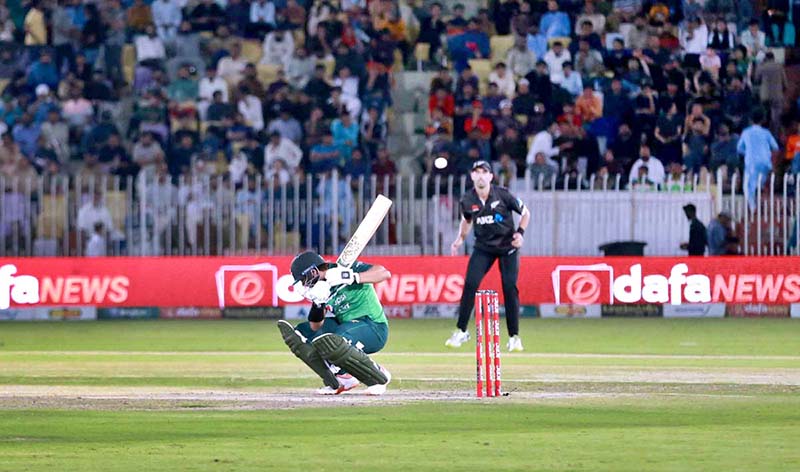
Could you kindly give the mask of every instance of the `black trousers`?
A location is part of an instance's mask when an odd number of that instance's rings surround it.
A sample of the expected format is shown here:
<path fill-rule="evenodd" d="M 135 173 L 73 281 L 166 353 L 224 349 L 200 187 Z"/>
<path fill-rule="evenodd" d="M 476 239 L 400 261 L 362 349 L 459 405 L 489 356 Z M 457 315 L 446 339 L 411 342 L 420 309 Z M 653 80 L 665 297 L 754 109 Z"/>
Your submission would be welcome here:
<path fill-rule="evenodd" d="M 507 325 L 509 336 L 517 335 L 519 331 L 519 294 L 517 286 L 517 282 L 519 271 L 519 252 L 515 250 L 512 254 L 502 255 L 495 255 L 479 249 L 475 248 L 469 260 L 465 281 L 460 303 L 457 327 L 463 331 L 467 331 L 467 327 L 475 301 L 475 293 L 484 277 L 495 261 L 499 259 L 499 266 L 501 277 Z"/>

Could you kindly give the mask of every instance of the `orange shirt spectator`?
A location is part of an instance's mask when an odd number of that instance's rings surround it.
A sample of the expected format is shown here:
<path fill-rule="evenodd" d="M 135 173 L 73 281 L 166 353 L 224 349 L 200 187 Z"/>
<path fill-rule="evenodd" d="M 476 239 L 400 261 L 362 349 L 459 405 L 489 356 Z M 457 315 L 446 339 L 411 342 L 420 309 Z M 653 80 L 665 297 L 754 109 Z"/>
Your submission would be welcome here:
<path fill-rule="evenodd" d="M 437 109 L 441 110 L 445 116 L 452 117 L 454 116 L 454 96 L 443 89 L 438 89 L 429 99 L 429 113 L 433 116 L 433 111 Z"/>
<path fill-rule="evenodd" d="M 484 139 L 490 138 L 493 130 L 493 124 L 491 120 L 481 116 L 483 109 L 482 105 L 480 101 L 473 101 L 473 112 L 472 116 L 466 119 L 464 125 L 464 131 L 468 134 L 474 129 L 478 129 L 481 133 Z"/>
<path fill-rule="evenodd" d="M 800 125 L 798 125 L 798 132 L 795 134 L 789 136 L 786 143 L 786 152 L 785 156 L 786 160 L 793 160 L 796 154 L 796 153 L 800 152 Z"/>
<path fill-rule="evenodd" d="M 374 22 L 374 26 L 377 31 L 385 29 L 389 30 L 392 40 L 400 42 L 406 40 L 406 26 L 403 20 L 390 13 L 390 14 L 376 18 Z"/>
<path fill-rule="evenodd" d="M 594 93 L 591 87 L 584 87 L 583 92 L 576 100 L 575 107 L 576 113 L 581 117 L 583 122 L 590 122 L 602 116 L 602 102 Z"/>
<path fill-rule="evenodd" d="M 136 32 L 143 32 L 147 26 L 153 24 L 152 12 L 150 6 L 146 4 L 141 0 L 137 0 L 127 11 L 127 24 L 129 28 Z"/>

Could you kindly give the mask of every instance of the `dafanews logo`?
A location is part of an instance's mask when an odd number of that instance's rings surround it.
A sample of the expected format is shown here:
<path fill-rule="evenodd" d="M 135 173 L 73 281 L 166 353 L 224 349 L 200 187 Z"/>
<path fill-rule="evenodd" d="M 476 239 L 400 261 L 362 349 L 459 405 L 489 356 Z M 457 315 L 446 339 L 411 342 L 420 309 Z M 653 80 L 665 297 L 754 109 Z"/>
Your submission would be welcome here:
<path fill-rule="evenodd" d="M 557 266 L 552 274 L 552 278 L 556 304 L 567 303 L 586 305 L 598 303 L 646 303 L 679 305 L 683 303 L 707 303 L 712 301 L 711 278 L 701 274 L 688 275 L 689 269 L 685 263 L 673 265 L 668 276 L 660 274 L 643 275 L 641 264 L 632 265 L 628 273 L 615 277 L 613 267 L 607 264 L 600 264 L 580 266 Z"/>
<path fill-rule="evenodd" d="M 294 291 L 294 280 L 290 273 L 279 277 L 278 269 L 275 265 L 268 263 L 260 263 L 249 265 L 223 265 L 216 271 L 215 277 L 219 308 L 234 307 L 267 306 L 277 307 L 280 301 L 287 303 L 295 303 L 303 301 L 303 296 L 299 293 Z"/>
<path fill-rule="evenodd" d="M 29 275 L 22 275 L 14 276 L 17 272 L 17 267 L 11 264 L 0 267 L 0 309 L 5 310 L 9 308 L 12 301 L 18 305 L 30 304 L 31 305 L 39 303 L 40 299 L 39 292 L 39 282 L 37 278 Z"/>
<path fill-rule="evenodd" d="M 18 274 L 18 268 L 12 264 L 0 265 L 0 309 L 4 310 L 9 308 L 12 304 L 16 306 L 41 304 L 48 305 L 90 305 L 119 304 L 125 302 L 128 298 L 130 283 L 129 277 L 119 275 L 89 276 L 85 275 L 51 276 L 38 277 L 31 275 Z"/>

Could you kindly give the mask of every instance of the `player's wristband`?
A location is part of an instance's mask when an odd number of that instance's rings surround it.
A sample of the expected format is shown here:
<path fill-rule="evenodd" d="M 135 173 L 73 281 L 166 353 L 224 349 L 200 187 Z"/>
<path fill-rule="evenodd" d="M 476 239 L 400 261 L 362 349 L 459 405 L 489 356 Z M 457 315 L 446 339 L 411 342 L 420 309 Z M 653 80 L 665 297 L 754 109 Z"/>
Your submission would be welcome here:
<path fill-rule="evenodd" d="M 516 233 L 519 233 L 520 235 L 524 235 L 525 231 L 523 228 L 519 227 L 518 229 L 517 227 Z"/>

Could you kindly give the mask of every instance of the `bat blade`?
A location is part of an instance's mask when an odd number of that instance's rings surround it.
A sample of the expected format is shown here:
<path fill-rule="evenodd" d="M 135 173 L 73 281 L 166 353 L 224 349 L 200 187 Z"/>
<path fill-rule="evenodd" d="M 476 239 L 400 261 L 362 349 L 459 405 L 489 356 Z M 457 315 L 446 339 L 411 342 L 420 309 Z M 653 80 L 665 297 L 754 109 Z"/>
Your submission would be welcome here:
<path fill-rule="evenodd" d="M 371 207 L 339 256 L 336 264 L 345 267 L 350 267 L 360 255 L 383 221 L 388 213 L 392 205 L 392 200 L 382 195 L 378 195 Z"/>

